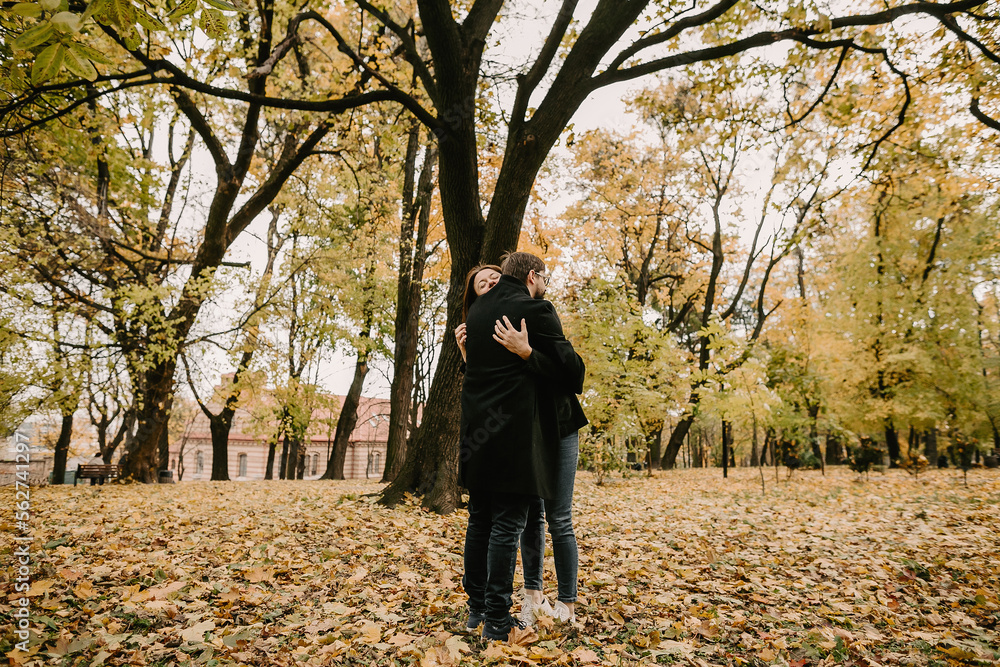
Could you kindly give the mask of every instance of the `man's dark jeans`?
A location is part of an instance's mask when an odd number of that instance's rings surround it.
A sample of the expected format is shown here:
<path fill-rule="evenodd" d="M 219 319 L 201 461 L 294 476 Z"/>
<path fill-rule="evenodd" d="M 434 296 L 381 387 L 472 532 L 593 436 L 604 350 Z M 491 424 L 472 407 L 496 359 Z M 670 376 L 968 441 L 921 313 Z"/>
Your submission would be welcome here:
<path fill-rule="evenodd" d="M 499 624 L 507 623 L 512 603 L 511 598 L 519 537 L 525 526 L 529 506 L 534 497 L 527 495 L 470 490 L 469 509 L 469 522 L 466 534 L 463 585 L 469 597 L 469 608 L 475 612 L 485 611 L 487 620 Z"/>

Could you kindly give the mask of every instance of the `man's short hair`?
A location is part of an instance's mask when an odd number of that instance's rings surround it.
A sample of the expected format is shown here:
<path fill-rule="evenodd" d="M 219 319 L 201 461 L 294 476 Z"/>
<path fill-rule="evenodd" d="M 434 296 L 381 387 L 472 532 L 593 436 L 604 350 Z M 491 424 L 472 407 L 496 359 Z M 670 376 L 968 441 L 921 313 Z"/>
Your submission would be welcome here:
<path fill-rule="evenodd" d="M 501 265 L 501 273 L 515 278 L 522 282 L 526 283 L 528 275 L 532 270 L 538 273 L 544 273 L 545 269 L 545 264 L 540 258 L 532 254 L 525 252 L 512 252 L 504 255 Z"/>

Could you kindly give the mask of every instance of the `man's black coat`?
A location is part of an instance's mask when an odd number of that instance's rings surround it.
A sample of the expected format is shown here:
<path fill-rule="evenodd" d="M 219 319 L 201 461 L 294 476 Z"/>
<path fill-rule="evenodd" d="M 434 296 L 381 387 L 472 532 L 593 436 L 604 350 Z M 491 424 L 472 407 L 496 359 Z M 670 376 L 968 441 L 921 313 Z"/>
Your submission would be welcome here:
<path fill-rule="evenodd" d="M 563 333 L 560 321 L 551 302 L 532 298 L 525 283 L 509 276 L 502 276 L 499 282 L 487 293 L 477 298 L 468 312 L 466 345 L 467 365 L 462 394 L 462 420 L 460 432 L 460 476 L 462 484 L 468 489 L 554 497 L 557 456 L 560 437 L 588 423 L 574 394 L 581 393 L 585 369 L 583 362 Z M 518 329 L 525 320 L 533 353 L 526 362 L 493 340 L 494 324 L 504 316 Z"/>

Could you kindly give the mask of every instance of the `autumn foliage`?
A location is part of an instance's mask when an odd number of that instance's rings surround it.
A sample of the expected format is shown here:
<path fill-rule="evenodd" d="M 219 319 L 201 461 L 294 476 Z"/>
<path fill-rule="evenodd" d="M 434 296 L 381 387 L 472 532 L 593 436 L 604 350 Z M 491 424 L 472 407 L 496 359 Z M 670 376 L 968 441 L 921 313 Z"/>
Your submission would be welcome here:
<path fill-rule="evenodd" d="M 10 652 L 11 665 L 499 665 L 644 664 L 737 665 L 997 665 L 1000 571 L 995 539 L 1000 479 L 993 471 L 971 471 L 967 488 L 957 470 L 927 471 L 916 481 L 901 470 L 873 475 L 867 483 L 846 469 L 768 478 L 762 495 L 757 471 L 742 469 L 723 485 L 717 471 L 677 471 L 597 486 L 592 476 L 580 473 L 575 506 L 581 561 L 577 625 L 542 622 L 518 644 L 488 644 L 464 629 L 465 599 L 461 587 L 464 511 L 441 517 L 411 501 L 391 510 L 374 503 L 377 484 L 353 482 L 210 483 L 163 486 L 48 487 L 32 492 L 35 566 L 30 593 L 34 629 L 30 653 Z M 551 596 L 556 585 L 549 558 L 546 587 Z M 13 648 L 10 629 L 3 630 L 3 651 Z"/>

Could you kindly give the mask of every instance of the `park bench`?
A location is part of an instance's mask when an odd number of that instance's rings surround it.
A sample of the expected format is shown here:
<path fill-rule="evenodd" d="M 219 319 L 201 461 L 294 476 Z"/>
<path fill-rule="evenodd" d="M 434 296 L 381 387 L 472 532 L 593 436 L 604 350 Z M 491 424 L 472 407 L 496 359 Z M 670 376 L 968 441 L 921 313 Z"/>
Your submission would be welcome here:
<path fill-rule="evenodd" d="M 77 468 L 74 477 L 74 487 L 79 479 L 98 479 L 102 485 L 105 479 L 117 479 L 120 473 L 118 464 L 80 464 Z"/>

